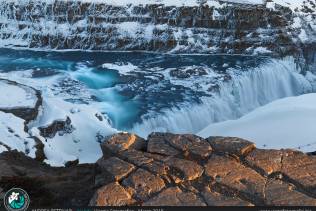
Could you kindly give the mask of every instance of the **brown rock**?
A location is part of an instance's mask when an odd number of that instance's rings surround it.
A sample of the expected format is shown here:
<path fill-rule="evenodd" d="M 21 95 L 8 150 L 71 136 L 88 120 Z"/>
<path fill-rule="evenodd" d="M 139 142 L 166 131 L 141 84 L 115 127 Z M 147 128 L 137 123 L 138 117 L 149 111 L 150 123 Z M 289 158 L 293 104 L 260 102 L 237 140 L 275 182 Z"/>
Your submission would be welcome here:
<path fill-rule="evenodd" d="M 135 169 L 135 166 L 116 157 L 112 157 L 108 159 L 100 158 L 97 163 L 99 165 L 102 170 L 107 172 L 113 176 L 116 181 L 118 181 L 125 177 L 132 171 Z"/>
<path fill-rule="evenodd" d="M 152 162 L 155 159 L 146 156 L 146 154 L 140 151 L 134 150 L 127 150 L 123 152 L 118 155 L 120 156 L 124 159 L 131 163 L 132 163 L 137 166 L 141 166 L 148 163 Z"/>
<path fill-rule="evenodd" d="M 308 196 L 302 193 L 295 190 L 294 186 L 279 180 L 269 180 L 267 184 L 266 193 L 266 201 L 268 205 L 281 206 L 316 206 L 316 199 Z"/>
<path fill-rule="evenodd" d="M 246 197 L 251 201 L 255 201 L 259 204 L 263 204 L 264 190 L 266 179 L 252 169 L 246 167 L 232 158 L 228 157 L 213 155 L 209 160 L 205 167 L 206 174 L 214 179 L 221 187 L 225 189 L 228 187 L 229 191 L 238 193 L 242 194 Z"/>
<path fill-rule="evenodd" d="M 207 205 L 212 206 L 254 206 L 251 203 L 240 199 L 236 197 L 232 197 L 226 196 L 222 194 L 216 192 L 212 192 L 209 187 L 207 187 L 202 194 L 207 204 Z"/>
<path fill-rule="evenodd" d="M 117 154 L 118 153 L 126 150 L 131 149 L 139 150 L 146 149 L 146 141 L 140 137 L 134 134 L 124 133 L 119 133 L 108 137 L 101 145 L 102 150 L 105 157 Z"/>
<path fill-rule="evenodd" d="M 165 190 L 160 193 L 155 197 L 149 200 L 142 205 L 146 206 L 206 206 L 206 205 L 198 196 L 191 192 L 184 192 L 177 187 L 172 187 Z"/>
<path fill-rule="evenodd" d="M 164 188 L 165 184 L 163 180 L 158 176 L 156 176 L 147 171 L 142 169 L 138 169 L 137 171 L 131 174 L 128 178 L 123 181 L 123 184 L 131 191 L 132 191 L 135 197 L 143 201 L 148 200 L 151 195 L 158 192 Z"/>
<path fill-rule="evenodd" d="M 143 167 L 147 169 L 149 171 L 159 175 L 167 175 L 170 168 L 165 164 L 162 162 L 157 161 L 153 161 L 153 162 L 143 165 Z"/>
<path fill-rule="evenodd" d="M 93 197 L 90 202 L 90 206 L 124 206 L 132 204 L 135 202 L 132 198 L 130 194 L 120 185 L 117 183 L 112 183 L 98 189 Z"/>
<path fill-rule="evenodd" d="M 245 159 L 249 165 L 261 171 L 266 175 L 270 175 L 272 173 L 281 171 L 281 169 L 282 163 L 281 165 L 282 157 L 282 151 L 278 150 L 270 150 L 256 149 L 249 153 L 249 154 Z"/>
<path fill-rule="evenodd" d="M 208 142 L 204 139 L 200 137 L 193 135 L 174 135 L 174 136 L 168 139 L 168 141 L 171 145 L 180 150 L 186 152 L 188 152 L 194 155 L 198 155 L 200 157 L 204 158 L 208 157 L 211 153 L 212 149 Z"/>
<path fill-rule="evenodd" d="M 151 133 L 148 138 L 148 142 L 147 151 L 152 153 L 156 153 L 164 155 L 174 156 L 180 153 L 179 151 L 174 148 L 170 146 L 166 140 L 170 139 L 176 135 L 165 133 Z"/>
<path fill-rule="evenodd" d="M 210 144 L 215 152 L 226 153 L 239 156 L 244 156 L 255 148 L 255 144 L 246 140 L 238 138 L 230 137 L 209 137 L 207 140 Z"/>
<path fill-rule="evenodd" d="M 200 165 L 195 162 L 187 160 L 171 157 L 170 157 L 164 161 L 170 167 L 171 173 L 173 175 L 171 175 L 176 183 L 182 182 L 186 180 L 194 180 L 198 178 L 202 175 L 204 170 L 203 169 Z"/>
<path fill-rule="evenodd" d="M 292 180 L 292 182 L 300 186 L 308 192 L 312 193 L 316 198 L 316 157 L 312 156 L 309 156 L 301 152 L 288 150 L 284 151 L 282 163 L 282 173 L 283 173 Z"/>

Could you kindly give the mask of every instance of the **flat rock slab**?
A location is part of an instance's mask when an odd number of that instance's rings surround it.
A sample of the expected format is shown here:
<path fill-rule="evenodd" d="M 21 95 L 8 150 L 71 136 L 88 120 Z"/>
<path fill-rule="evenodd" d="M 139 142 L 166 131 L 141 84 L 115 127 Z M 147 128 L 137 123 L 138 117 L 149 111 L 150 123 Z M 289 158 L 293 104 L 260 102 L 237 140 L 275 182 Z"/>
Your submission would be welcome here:
<path fill-rule="evenodd" d="M 202 193 L 204 199 L 209 206 L 253 206 L 253 204 L 249 202 L 243 200 L 237 197 L 226 196 L 222 194 L 215 192 L 211 191 L 209 187 L 207 187 Z"/>
<path fill-rule="evenodd" d="M 128 178 L 123 181 L 124 186 L 126 186 L 129 191 L 133 193 L 134 197 L 143 201 L 147 200 L 150 198 L 149 197 L 163 189 L 165 186 L 164 180 L 158 176 L 155 175 L 147 171 L 142 169 L 138 169 L 137 171 L 131 174 Z"/>
<path fill-rule="evenodd" d="M 172 187 L 172 188 L 165 189 L 164 191 L 160 193 L 155 197 L 154 197 L 143 204 L 145 206 L 206 206 L 206 205 L 198 196 L 191 192 L 183 192 L 180 188 L 176 187 Z"/>
<path fill-rule="evenodd" d="M 118 183 L 112 183 L 98 189 L 93 197 L 90 202 L 90 206 L 124 206 L 129 205 L 135 203 L 130 194 Z"/>
<path fill-rule="evenodd" d="M 109 137 L 101 144 L 101 148 L 103 152 L 104 156 L 110 156 L 129 149 L 140 150 L 146 148 L 146 144 L 145 140 L 138 136 L 134 134 L 123 133 L 119 133 Z"/>
<path fill-rule="evenodd" d="M 302 206 L 300 205 L 309 206 L 316 206 L 316 199 L 308 196 L 303 193 L 296 190 L 294 185 L 288 184 L 282 181 L 278 180 L 269 180 L 266 187 L 266 199 L 268 204 L 278 206 Z"/>
<path fill-rule="evenodd" d="M 115 180 L 118 181 L 125 177 L 131 172 L 135 169 L 135 166 L 116 157 L 112 157 L 108 159 L 101 158 L 97 163 L 100 166 L 101 170 L 107 171 L 108 173 L 112 175 Z"/>
<path fill-rule="evenodd" d="M 157 153 L 157 154 L 173 156 L 180 154 L 180 152 L 169 144 L 168 141 L 168 140 L 173 138 L 176 135 L 171 134 L 157 133 L 152 133 L 154 134 L 150 134 L 148 138 L 148 142 L 147 151 L 151 153 Z"/>
<path fill-rule="evenodd" d="M 247 198 L 251 201 L 259 203 L 263 203 L 264 196 L 264 192 L 265 184 L 267 179 L 262 176 L 254 170 L 243 165 L 235 159 L 229 157 L 213 155 L 209 160 L 205 166 L 205 170 L 207 175 L 213 178 L 215 182 L 223 186 L 223 189 L 227 189 L 238 194 L 240 194 Z"/>
<path fill-rule="evenodd" d="M 238 156 L 243 156 L 245 155 L 254 149 L 255 149 L 255 144 L 249 141 L 243 139 L 237 138 L 231 137 L 233 138 L 221 137 L 211 137 L 207 139 L 207 140 L 215 151 L 221 153 L 225 153 L 232 154 Z"/>
<path fill-rule="evenodd" d="M 316 197 L 316 157 L 314 156 L 309 156 L 301 152 L 288 150 L 283 152 L 282 167 L 281 171 L 285 175 L 290 179 L 292 183 L 294 183 L 304 189 L 315 197 Z"/>
<path fill-rule="evenodd" d="M 270 150 L 256 149 L 249 153 L 249 154 L 245 159 L 249 165 L 250 165 L 254 168 L 258 169 L 258 170 L 263 172 L 265 175 L 269 175 L 276 172 L 280 172 L 281 171 L 282 163 L 283 151 L 277 150 Z"/>

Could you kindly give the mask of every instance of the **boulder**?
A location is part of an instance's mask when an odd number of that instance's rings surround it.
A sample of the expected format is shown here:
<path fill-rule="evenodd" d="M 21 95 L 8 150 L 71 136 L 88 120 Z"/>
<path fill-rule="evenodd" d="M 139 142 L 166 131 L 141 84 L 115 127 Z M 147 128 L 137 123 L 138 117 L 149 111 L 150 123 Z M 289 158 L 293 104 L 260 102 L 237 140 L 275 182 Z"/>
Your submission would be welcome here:
<path fill-rule="evenodd" d="M 107 159 L 102 158 L 97 161 L 98 166 L 102 169 L 101 170 L 105 171 L 112 175 L 115 180 L 118 181 L 119 181 L 124 178 L 131 172 L 135 169 L 135 166 L 116 157 L 112 157 Z"/>
<path fill-rule="evenodd" d="M 210 144 L 214 150 L 215 152 L 222 153 L 226 153 L 238 156 L 244 156 L 255 148 L 255 144 L 249 141 L 243 139 L 231 137 L 209 137 L 207 140 Z"/>
<path fill-rule="evenodd" d="M 117 154 L 117 153 L 122 152 L 129 149 L 130 150 L 141 150 L 146 149 L 146 145 L 147 145 L 146 141 L 140 137 L 134 134 L 124 133 L 120 133 L 116 134 L 106 138 L 102 144 L 101 142 L 101 148 L 103 152 L 103 155 L 106 157 Z"/>
<path fill-rule="evenodd" d="M 183 192 L 180 188 L 176 187 L 172 187 L 166 189 L 160 193 L 155 197 L 154 197 L 143 204 L 145 206 L 206 206 L 206 205 L 198 196 L 191 192 Z"/>
<path fill-rule="evenodd" d="M 157 176 L 147 171 L 142 169 L 138 169 L 137 171 L 131 174 L 128 178 L 123 181 L 124 187 L 125 185 L 129 191 L 133 192 L 133 196 L 142 201 L 148 200 L 152 195 L 158 192 L 164 188 L 165 186 L 164 180 Z"/>
<path fill-rule="evenodd" d="M 91 200 L 89 205 L 92 206 L 123 206 L 130 205 L 136 202 L 131 198 L 131 196 L 120 184 L 115 182 L 102 187 L 97 190 L 95 194 Z"/>

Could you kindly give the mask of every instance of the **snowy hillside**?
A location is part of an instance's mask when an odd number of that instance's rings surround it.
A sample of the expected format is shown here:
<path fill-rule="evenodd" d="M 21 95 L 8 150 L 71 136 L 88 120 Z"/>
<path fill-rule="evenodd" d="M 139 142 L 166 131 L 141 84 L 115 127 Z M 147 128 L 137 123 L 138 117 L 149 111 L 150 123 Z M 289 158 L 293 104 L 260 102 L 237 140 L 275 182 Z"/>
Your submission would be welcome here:
<path fill-rule="evenodd" d="M 316 151 L 316 106 L 316 94 L 308 94 L 300 96 L 282 99 L 271 103 L 265 106 L 261 107 L 237 120 L 228 121 L 216 124 L 212 124 L 197 134 L 203 137 L 216 136 L 222 136 L 239 137 L 251 140 L 260 148 L 273 148 L 277 149 L 286 148 L 291 148 L 307 152 Z"/>

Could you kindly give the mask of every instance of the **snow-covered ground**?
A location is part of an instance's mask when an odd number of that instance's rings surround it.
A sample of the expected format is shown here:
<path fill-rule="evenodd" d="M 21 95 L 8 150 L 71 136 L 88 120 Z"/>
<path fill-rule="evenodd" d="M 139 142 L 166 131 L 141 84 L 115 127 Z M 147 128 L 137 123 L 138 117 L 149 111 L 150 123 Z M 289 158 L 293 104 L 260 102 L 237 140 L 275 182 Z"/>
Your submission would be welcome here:
<path fill-rule="evenodd" d="M 0 94 L 0 109 L 10 109 L 23 107 L 27 107 L 32 108 L 36 104 L 36 100 L 34 97 L 35 93 L 32 89 L 24 87 L 12 85 L 5 81 L 0 80 L 1 93 Z"/>
<path fill-rule="evenodd" d="M 35 156 L 34 140 L 32 138 L 31 139 L 29 134 L 24 131 L 24 120 L 17 117 L 12 114 L 8 114 L 6 113 L 0 112 L 0 153 L 8 150 L 7 147 L 11 149 L 15 149 L 22 152 L 26 153 L 29 156 L 34 158 Z"/>
<path fill-rule="evenodd" d="M 275 101 L 265 106 L 261 107 L 237 120 L 227 121 L 215 124 L 212 124 L 197 134 L 203 137 L 216 136 L 223 136 L 238 137 L 253 141 L 260 148 L 273 148 L 277 149 L 286 148 L 291 148 L 307 152 L 316 151 L 316 93 L 297 96 L 299 97 L 291 97 Z"/>

